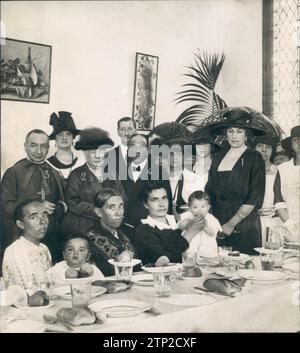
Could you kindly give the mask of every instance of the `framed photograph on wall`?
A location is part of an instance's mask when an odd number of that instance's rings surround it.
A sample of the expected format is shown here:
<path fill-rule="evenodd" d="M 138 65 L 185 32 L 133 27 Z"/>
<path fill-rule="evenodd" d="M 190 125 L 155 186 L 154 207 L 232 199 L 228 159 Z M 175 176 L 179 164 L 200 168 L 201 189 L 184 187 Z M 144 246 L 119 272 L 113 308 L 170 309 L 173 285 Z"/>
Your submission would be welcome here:
<path fill-rule="evenodd" d="M 1 38 L 1 99 L 6 100 L 41 103 L 49 103 L 50 97 L 51 60 L 52 47 L 48 45 L 30 42 L 7 38 Z"/>
<path fill-rule="evenodd" d="M 136 122 L 137 130 L 148 131 L 152 130 L 155 125 L 156 97 L 157 95 L 157 86 L 158 64 L 159 59 L 157 56 L 147 55 L 149 54 L 136 53 L 135 79 L 134 84 L 133 116 L 133 117 Z"/>

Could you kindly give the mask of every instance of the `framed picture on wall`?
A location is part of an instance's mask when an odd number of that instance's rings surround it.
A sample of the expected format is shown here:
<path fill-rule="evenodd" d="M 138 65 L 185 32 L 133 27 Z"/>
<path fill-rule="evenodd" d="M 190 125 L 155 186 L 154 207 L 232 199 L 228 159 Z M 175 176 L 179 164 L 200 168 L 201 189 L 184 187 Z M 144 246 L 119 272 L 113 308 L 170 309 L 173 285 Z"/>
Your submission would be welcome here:
<path fill-rule="evenodd" d="M 48 45 L 30 42 L 7 38 L 1 38 L 1 99 L 6 100 L 41 103 L 49 103 L 50 97 L 51 60 L 52 47 Z"/>
<path fill-rule="evenodd" d="M 157 86 L 158 64 L 159 59 L 157 56 L 147 55 L 149 54 L 136 53 L 135 79 L 134 84 L 133 116 L 133 117 L 136 122 L 137 130 L 147 131 L 152 130 L 155 125 L 156 97 L 157 95 Z"/>

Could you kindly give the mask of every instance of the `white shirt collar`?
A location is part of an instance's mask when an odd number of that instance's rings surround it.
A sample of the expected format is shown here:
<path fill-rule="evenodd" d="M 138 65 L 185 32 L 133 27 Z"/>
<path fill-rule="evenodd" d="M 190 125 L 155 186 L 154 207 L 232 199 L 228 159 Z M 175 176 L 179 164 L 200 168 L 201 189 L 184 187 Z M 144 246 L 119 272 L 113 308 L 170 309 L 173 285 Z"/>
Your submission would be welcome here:
<path fill-rule="evenodd" d="M 126 164 L 127 160 L 128 147 L 122 144 L 122 143 L 118 146 L 120 146 L 120 149 L 123 157 L 125 161 Z"/>
<path fill-rule="evenodd" d="M 152 227 L 155 228 L 155 227 L 161 230 L 166 229 L 177 229 L 178 227 L 176 223 L 175 218 L 173 215 L 168 215 L 167 213 L 166 218 L 169 224 L 166 224 L 157 220 L 153 218 L 149 215 L 148 216 L 146 219 L 142 219 L 141 221 L 143 224 L 147 224 Z"/>
<path fill-rule="evenodd" d="M 134 164 L 133 161 L 130 166 L 132 173 L 134 181 L 136 181 L 139 177 L 143 170 L 146 165 L 147 161 L 147 159 L 145 159 L 142 163 L 138 164 Z M 140 171 L 137 171 L 133 169 L 133 167 L 135 168 L 140 167 Z"/>

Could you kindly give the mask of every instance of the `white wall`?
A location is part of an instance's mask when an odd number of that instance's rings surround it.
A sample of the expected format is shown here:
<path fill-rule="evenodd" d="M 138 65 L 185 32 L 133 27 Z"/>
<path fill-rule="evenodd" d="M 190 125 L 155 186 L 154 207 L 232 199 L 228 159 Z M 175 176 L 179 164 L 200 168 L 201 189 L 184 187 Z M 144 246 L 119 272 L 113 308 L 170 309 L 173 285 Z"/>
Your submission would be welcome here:
<path fill-rule="evenodd" d="M 186 106 L 174 104 L 175 94 L 186 80 L 182 74 L 186 72 L 185 66 L 193 63 L 193 53 L 199 50 L 225 52 L 226 58 L 217 90 L 228 105 L 245 105 L 261 110 L 262 92 L 262 23 L 261 0 L 200 0 L 196 1 L 69 1 L 45 1 L 1 2 L 1 18 L 6 28 L 6 37 L 45 44 L 52 46 L 52 66 L 50 104 L 1 101 L 2 173 L 9 166 L 24 156 L 23 143 L 26 133 L 33 128 L 41 128 L 50 133 L 49 116 L 54 111 L 64 110 L 71 111 L 79 129 L 92 124 L 110 131 L 116 142 L 116 122 L 120 117 L 132 114 L 135 59 L 136 51 L 159 56 L 158 87 L 156 117 L 156 124 L 176 119 Z"/>

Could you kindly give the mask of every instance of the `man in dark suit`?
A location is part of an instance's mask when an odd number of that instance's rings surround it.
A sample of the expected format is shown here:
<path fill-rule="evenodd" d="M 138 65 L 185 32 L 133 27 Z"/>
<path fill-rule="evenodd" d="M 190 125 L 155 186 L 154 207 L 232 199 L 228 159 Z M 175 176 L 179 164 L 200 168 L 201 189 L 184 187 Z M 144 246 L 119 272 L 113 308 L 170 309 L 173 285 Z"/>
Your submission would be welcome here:
<path fill-rule="evenodd" d="M 127 174 L 128 152 L 128 143 L 132 135 L 136 133 L 136 125 L 134 119 L 127 117 L 122 117 L 118 122 L 118 135 L 121 141 L 120 145 L 110 151 L 109 158 L 111 158 L 112 165 L 115 165 L 116 175 L 116 179 L 123 180 L 127 180 Z M 108 167 L 111 168 L 111 166 Z"/>
<path fill-rule="evenodd" d="M 53 262 L 60 260 L 62 255 L 61 254 L 59 232 L 59 224 L 66 209 L 64 202 L 64 180 L 57 171 L 45 162 L 49 148 L 49 139 L 47 134 L 41 130 L 36 129 L 31 131 L 27 134 L 24 146 L 27 157 L 17 162 L 4 173 L 2 181 L 2 189 L 3 229 L 1 240 L 2 251 L 20 236 L 19 232 L 13 219 L 14 210 L 18 204 L 26 199 L 31 198 L 37 199 L 42 203 L 49 215 L 49 226 L 45 238 L 41 241 L 47 245 L 51 253 Z"/>
<path fill-rule="evenodd" d="M 127 198 L 125 210 L 125 223 L 135 228 L 140 222 L 140 221 L 148 216 L 148 210 L 144 207 L 144 203 L 140 199 L 140 192 L 145 183 L 146 183 L 150 180 L 162 180 L 166 175 L 166 171 L 163 171 L 161 166 L 152 162 L 151 156 L 149 155 L 147 135 L 139 134 L 134 134 L 129 141 L 128 150 L 128 176 L 127 180 L 122 180 L 123 187 Z M 164 181 L 168 193 L 170 210 L 171 211 L 172 200 L 170 183 L 168 179 Z"/>

